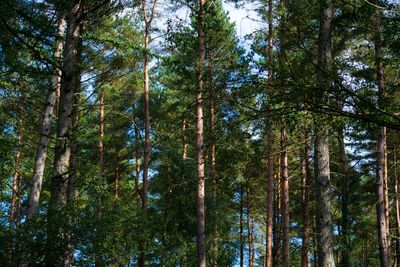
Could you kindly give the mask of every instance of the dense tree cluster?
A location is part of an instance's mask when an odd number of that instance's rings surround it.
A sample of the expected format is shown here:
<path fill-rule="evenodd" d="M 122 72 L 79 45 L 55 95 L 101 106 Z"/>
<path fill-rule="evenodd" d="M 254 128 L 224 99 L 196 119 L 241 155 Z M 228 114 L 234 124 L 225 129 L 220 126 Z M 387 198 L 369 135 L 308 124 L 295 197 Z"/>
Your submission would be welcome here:
<path fill-rule="evenodd" d="M 398 160 L 400 145 L 399 71 L 400 43 L 400 5 L 397 1 L 281 0 L 224 1 L 220 0 L 177 1 L 159 0 L 1 0 L 0 8 L 0 266 L 266 266 L 321 266 L 400 266 L 400 218 Z M 235 5 L 236 10 L 253 9 L 257 14 L 257 29 L 247 36 L 238 36 L 237 29 L 225 7 Z"/>

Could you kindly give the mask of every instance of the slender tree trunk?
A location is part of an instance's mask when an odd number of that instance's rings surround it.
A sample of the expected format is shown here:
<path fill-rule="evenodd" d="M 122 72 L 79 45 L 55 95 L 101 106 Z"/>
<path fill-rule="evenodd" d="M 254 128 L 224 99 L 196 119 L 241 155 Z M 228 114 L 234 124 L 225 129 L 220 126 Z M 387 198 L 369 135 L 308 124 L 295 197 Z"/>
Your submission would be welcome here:
<path fill-rule="evenodd" d="M 143 164 L 143 175 L 141 195 L 142 195 L 142 208 L 144 211 L 147 209 L 148 189 L 148 178 L 150 158 L 150 119 L 149 96 L 149 48 L 150 36 L 151 24 L 155 14 L 155 9 L 157 4 L 157 0 L 154 0 L 150 15 L 147 15 L 147 0 L 142 0 L 142 9 L 143 17 L 145 24 L 145 34 L 144 43 L 145 45 L 144 62 L 143 61 L 144 67 L 143 77 L 144 85 L 143 83 L 144 91 L 144 120 L 145 132 L 144 149 L 143 153 L 144 157 Z M 141 267 L 145 267 L 145 252 L 141 250 L 139 257 L 139 261 L 138 265 Z"/>
<path fill-rule="evenodd" d="M 211 191 L 212 206 L 211 208 L 213 220 L 212 238 L 211 245 L 211 258 L 210 262 L 211 267 L 217 266 L 218 250 L 218 244 L 217 213 L 217 188 L 216 165 L 216 142 L 215 119 L 216 108 L 215 103 L 215 91 L 213 79 L 214 75 L 213 55 L 210 53 L 208 57 L 209 75 L 209 83 L 208 88 L 210 93 L 209 96 L 209 116 L 210 138 L 210 147 L 209 151 L 210 167 Z"/>
<path fill-rule="evenodd" d="M 319 204 L 316 207 L 317 242 L 318 266 L 325 267 L 334 267 L 335 263 L 332 244 L 333 240 L 331 213 L 331 202 L 332 196 L 331 192 L 329 146 L 329 130 L 323 126 L 316 127 L 315 146 L 315 165 L 316 175 L 315 179 L 316 193 L 316 198 Z M 332 19 L 333 13 L 331 0 L 324 0 L 320 1 L 321 7 L 318 44 L 318 68 L 317 72 L 318 88 L 316 95 L 317 103 L 324 105 L 328 101 L 325 93 L 331 86 L 328 74 L 331 69 L 331 57 L 332 59 L 331 39 Z"/>
<path fill-rule="evenodd" d="M 141 197 L 139 184 L 141 168 L 140 157 L 141 159 L 140 150 L 140 145 L 139 130 L 139 126 L 134 118 L 135 144 L 135 194 L 137 206 L 139 209 L 141 205 Z"/>
<path fill-rule="evenodd" d="M 248 257 L 249 267 L 254 267 L 254 237 L 252 229 L 253 229 L 252 224 L 251 204 L 250 201 L 250 193 L 249 184 L 247 187 L 247 199 L 246 203 L 247 215 L 247 233 L 249 250 L 248 251 Z"/>
<path fill-rule="evenodd" d="M 147 51 L 149 50 L 150 29 L 150 25 L 146 20 L 145 39 L 145 48 L 146 52 L 144 54 L 144 110 L 145 116 L 144 120 L 145 128 L 144 153 L 143 170 L 143 182 L 142 187 L 143 199 L 142 204 L 143 208 L 146 208 L 147 204 L 148 179 L 148 171 L 150 159 L 150 122 L 149 99 L 149 76 L 148 72 L 149 66 L 149 59 Z"/>
<path fill-rule="evenodd" d="M 80 5 L 80 1 L 69 3 L 71 5 L 67 15 L 67 31 L 65 48 L 64 53 L 62 81 L 61 82 L 60 108 L 58 116 L 57 133 L 57 141 L 55 150 L 54 173 L 51 182 L 51 195 L 49 204 L 48 221 L 48 233 L 46 256 L 46 266 L 62 266 L 66 257 L 68 257 L 68 252 L 65 231 L 65 227 L 61 225 L 61 222 L 65 222 L 65 218 L 61 217 L 67 201 L 68 188 L 68 184 L 70 173 L 70 162 L 72 139 L 74 132 L 73 122 L 74 94 L 77 89 L 77 76 L 80 72 L 79 51 L 78 53 L 81 33 L 81 24 L 80 20 L 82 9 Z"/>
<path fill-rule="evenodd" d="M 203 85 L 205 61 L 205 7 L 206 0 L 199 0 L 198 23 L 198 71 L 197 75 L 198 83 L 196 94 L 196 160 L 197 178 L 198 182 L 197 187 L 197 258 L 198 267 L 206 267 L 205 231 L 205 181 L 204 146 L 204 131 L 203 127 L 204 123 L 203 110 L 203 99 L 202 95 L 203 91 Z"/>
<path fill-rule="evenodd" d="M 310 248 L 309 237 L 309 193 L 311 177 L 311 173 L 309 163 L 309 144 L 307 139 L 308 137 L 308 130 L 305 136 L 305 143 L 304 150 L 301 156 L 301 176 L 302 180 L 301 182 L 302 188 L 301 186 L 302 192 L 302 222 L 303 226 L 302 233 L 302 245 L 301 266 L 304 267 L 310 267 L 310 261 L 309 252 Z"/>
<path fill-rule="evenodd" d="M 103 176 L 104 172 L 104 157 L 105 149 L 104 145 L 105 127 L 105 122 L 104 95 L 104 91 L 103 87 L 100 87 L 99 91 L 100 95 L 100 100 L 99 120 L 99 168 L 100 176 Z"/>
<path fill-rule="evenodd" d="M 384 142 L 384 187 L 385 207 L 385 211 L 386 227 L 387 239 L 389 251 L 390 254 L 391 241 L 390 228 L 390 210 L 389 203 L 389 187 L 388 182 L 389 184 L 388 175 L 388 171 L 387 150 L 387 131 L 386 127 L 383 127 L 385 139 Z"/>
<path fill-rule="evenodd" d="M 400 265 L 400 215 L 399 194 L 399 182 L 397 172 L 397 150 L 395 150 L 394 153 L 394 164 L 393 162 L 394 170 L 394 176 L 395 188 L 394 186 L 395 192 L 395 199 L 396 219 L 396 266 L 399 267 Z"/>
<path fill-rule="evenodd" d="M 378 202 L 377 203 L 377 222 L 380 256 L 380 261 L 381 267 L 386 267 L 390 266 L 389 258 L 390 260 L 389 252 L 388 230 L 387 209 L 385 203 L 385 198 L 387 193 L 385 189 L 386 185 L 385 176 L 385 158 L 386 136 L 386 127 L 381 127 L 377 142 L 377 150 L 378 154 L 377 161 L 376 177 Z M 375 36 L 374 44 L 375 46 L 375 60 L 377 76 L 378 92 L 378 104 L 379 108 L 384 108 L 384 70 L 381 52 L 381 14 L 378 8 L 376 9 L 374 26 Z"/>
<path fill-rule="evenodd" d="M 347 159 L 345 148 L 343 128 L 339 128 L 338 139 L 339 159 L 340 167 L 339 167 L 341 178 L 343 182 L 341 210 L 342 210 L 341 227 L 342 244 L 341 255 L 341 266 L 350 266 L 350 235 L 349 204 L 349 179 Z"/>
<path fill-rule="evenodd" d="M 267 203 L 266 207 L 267 211 L 266 224 L 266 252 L 264 264 L 267 267 L 272 267 L 272 243 L 273 235 L 272 231 L 273 227 L 273 217 L 274 195 L 274 169 L 273 146 L 273 135 L 272 122 L 270 118 L 266 119 L 267 135 L 267 151 L 268 155 L 267 162 L 267 177 L 266 181 L 267 191 Z M 267 91 L 270 96 L 272 93 L 272 81 L 273 77 L 272 58 L 273 34 L 272 13 L 272 9 L 273 5 L 272 0 L 268 0 L 268 46 L 267 50 L 269 66 L 268 67 L 268 87 Z M 269 110 L 272 110 L 272 106 L 269 104 Z"/>
<path fill-rule="evenodd" d="M 283 267 L 290 267 L 290 239 L 289 232 L 290 234 L 289 209 L 289 191 L 288 170 L 288 166 L 287 143 L 287 134 L 284 125 L 281 131 L 281 164 L 282 172 L 281 170 L 282 177 L 281 175 L 282 193 L 282 201 L 281 199 L 282 207 L 281 211 L 282 221 L 282 229 L 283 227 L 282 235 L 283 233 L 282 239 L 283 243 L 282 264 Z"/>
<path fill-rule="evenodd" d="M 281 168 L 277 167 L 277 174 L 275 175 L 274 200 L 274 210 L 273 241 L 273 266 L 276 267 L 280 266 L 279 263 L 281 243 L 281 237 L 282 239 L 281 231 L 282 219 L 280 215 L 281 213 L 281 183 L 280 179 L 281 175 Z M 278 157 L 278 166 L 281 166 L 281 159 L 282 158 Z"/>
<path fill-rule="evenodd" d="M 19 228 L 21 221 L 21 213 L 22 209 L 21 205 L 22 193 L 22 173 L 19 173 L 17 181 L 17 199 L 15 225 L 17 229 Z"/>
<path fill-rule="evenodd" d="M 243 201 L 243 186 L 241 183 L 240 188 L 240 215 L 239 219 L 240 231 L 240 267 L 243 267 L 244 265 L 244 242 L 243 223 L 243 212 L 244 208 Z"/>
<path fill-rule="evenodd" d="M 44 171 L 48 145 L 51 133 L 51 124 L 55 106 L 57 97 L 57 93 L 60 89 L 61 81 L 61 68 L 56 68 L 56 74 L 53 78 L 52 84 L 52 88 L 49 89 L 46 105 L 44 109 L 43 120 L 41 128 L 41 133 L 36 155 L 32 181 L 32 185 L 29 196 L 27 208 L 26 219 L 29 222 L 39 207 L 39 203 Z M 63 39 L 66 22 L 64 18 L 60 18 L 58 23 L 57 38 L 55 44 L 54 58 L 59 59 L 61 58 L 63 47 Z"/>
<path fill-rule="evenodd" d="M 12 196 L 9 214 L 9 226 L 10 232 L 14 232 L 13 231 L 15 224 L 15 209 L 17 190 L 18 180 L 19 174 L 17 170 L 16 169 L 13 177 Z M 19 160 L 19 150 L 17 153 L 17 160 Z"/>
<path fill-rule="evenodd" d="M 22 107 L 19 107 L 19 117 L 17 129 L 18 147 L 16 154 L 15 161 L 15 170 L 13 178 L 12 197 L 10 205 L 9 220 L 9 230 L 12 235 L 15 228 L 19 228 L 20 219 L 21 199 L 22 177 L 21 169 L 22 155 L 22 138 L 23 120 L 22 115 L 23 117 L 23 111 Z M 12 237 L 9 246 L 9 250 L 8 259 L 11 266 L 13 260 L 14 254 L 13 256 L 14 248 L 14 241 Z"/>

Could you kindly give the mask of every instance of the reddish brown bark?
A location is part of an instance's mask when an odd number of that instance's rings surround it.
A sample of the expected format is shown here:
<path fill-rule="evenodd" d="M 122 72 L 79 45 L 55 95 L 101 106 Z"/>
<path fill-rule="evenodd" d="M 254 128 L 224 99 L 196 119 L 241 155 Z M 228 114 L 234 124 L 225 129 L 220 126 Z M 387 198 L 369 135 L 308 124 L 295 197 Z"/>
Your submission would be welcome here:
<path fill-rule="evenodd" d="M 275 175 L 274 182 L 274 210 L 273 233 L 273 248 L 272 252 L 273 260 L 273 264 L 272 266 L 276 267 L 280 266 L 279 261 L 280 256 L 281 240 L 282 236 L 281 233 L 281 229 L 282 221 L 280 216 L 279 215 L 281 211 L 281 183 L 280 179 L 281 175 L 281 168 L 277 168 L 277 174 Z M 281 159 L 282 158 L 278 157 L 278 166 L 281 166 Z"/>
<path fill-rule="evenodd" d="M 284 125 L 281 131 L 281 164 L 282 172 L 281 180 L 282 188 L 282 201 L 281 199 L 282 207 L 281 211 L 282 223 L 282 237 L 283 245 L 282 262 L 282 266 L 286 267 L 290 267 L 290 239 L 289 232 L 290 234 L 289 207 L 289 189 L 288 170 L 288 166 L 287 143 L 287 134 Z"/>
<path fill-rule="evenodd" d="M 270 119 L 266 119 L 267 135 L 267 154 L 268 152 L 267 161 L 267 171 L 266 184 L 267 188 L 266 223 L 266 253 L 264 263 L 265 267 L 272 267 L 272 243 L 273 235 L 272 231 L 273 227 L 273 206 L 274 200 L 273 196 L 274 186 L 274 169 L 273 144 L 273 134 L 272 123 Z M 273 73 L 272 57 L 273 35 L 272 12 L 272 0 L 269 0 L 268 3 L 268 46 L 267 50 L 269 66 L 268 64 L 268 86 L 267 90 L 268 94 L 272 95 L 272 83 Z M 271 110 L 273 106 L 269 105 L 269 110 Z"/>
<path fill-rule="evenodd" d="M 100 95 L 100 99 L 99 100 L 100 104 L 99 108 L 99 166 L 100 176 L 103 176 L 104 172 L 104 157 L 105 149 L 104 145 L 105 127 L 105 117 L 104 100 L 105 102 L 104 95 L 104 91 L 103 87 L 100 87 L 99 91 Z"/>
<path fill-rule="evenodd" d="M 399 180 L 397 172 L 397 149 L 394 150 L 393 164 L 394 172 L 394 176 L 393 178 L 395 183 L 394 187 L 395 195 L 395 201 L 396 221 L 396 266 L 399 267 L 400 265 L 400 214 L 399 193 Z"/>
<path fill-rule="evenodd" d="M 198 84 L 196 92 L 195 112 L 196 118 L 196 157 L 197 181 L 197 260 L 198 267 L 206 267 L 205 229 L 205 181 L 204 146 L 204 131 L 203 102 L 203 98 L 202 96 L 204 84 L 205 52 L 205 6 L 206 0 L 199 0 L 198 3 L 199 10 L 197 15 L 198 17 L 198 71 L 197 76 Z"/>
<path fill-rule="evenodd" d="M 387 182 L 385 176 L 386 163 L 385 159 L 386 157 L 385 153 L 386 141 L 386 127 L 381 127 L 377 140 L 377 150 L 378 154 L 377 159 L 376 180 L 377 186 L 377 226 L 379 242 L 380 260 L 381 267 L 389 267 L 390 263 L 388 233 L 388 221 L 387 214 L 388 214 L 386 202 L 387 186 Z M 376 8 L 374 27 L 375 38 L 374 42 L 375 50 L 375 61 L 377 77 L 378 91 L 378 104 L 379 108 L 384 108 L 384 70 L 381 52 L 382 43 L 381 38 L 381 11 Z"/>

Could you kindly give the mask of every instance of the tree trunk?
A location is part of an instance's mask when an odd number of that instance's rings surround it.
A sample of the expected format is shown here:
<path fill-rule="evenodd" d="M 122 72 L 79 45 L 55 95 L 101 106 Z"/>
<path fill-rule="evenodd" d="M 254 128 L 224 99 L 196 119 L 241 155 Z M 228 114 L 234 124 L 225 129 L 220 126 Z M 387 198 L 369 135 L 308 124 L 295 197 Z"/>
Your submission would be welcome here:
<path fill-rule="evenodd" d="M 317 244 L 318 265 L 322 267 L 334 267 L 335 263 L 332 244 L 333 240 L 331 213 L 331 201 L 332 197 L 331 190 L 329 148 L 329 130 L 323 126 L 318 126 L 315 132 L 315 167 L 316 174 L 315 178 L 316 194 L 316 198 L 319 204 L 316 207 Z M 320 2 L 321 6 L 318 45 L 318 68 L 317 72 L 318 90 L 316 93 L 316 102 L 323 105 L 328 101 L 326 92 L 331 86 L 328 73 L 330 72 L 332 55 L 331 46 L 331 40 L 332 18 L 333 14 L 332 9 L 332 4 L 331 0 L 324 0 Z"/>
<path fill-rule="evenodd" d="M 385 176 L 385 163 L 386 131 L 386 127 L 381 127 L 377 142 L 377 167 L 376 172 L 377 194 L 378 201 L 377 202 L 377 222 L 380 256 L 380 261 L 381 267 L 386 267 L 390 266 L 389 260 L 390 258 L 389 254 L 388 227 L 387 211 L 385 203 L 385 198 L 387 193 L 385 189 L 386 185 Z M 378 107 L 384 109 L 384 70 L 381 52 L 381 16 L 379 9 L 376 9 L 374 26 L 375 36 L 374 44 L 375 46 L 375 60 L 377 76 L 378 92 Z"/>
<path fill-rule="evenodd" d="M 340 165 L 339 170 L 340 175 L 343 182 L 341 210 L 342 210 L 341 227 L 342 244 L 341 255 L 341 266 L 350 266 L 350 231 L 349 208 L 349 177 L 347 159 L 345 148 L 343 128 L 339 128 L 338 138 L 339 160 Z"/>
<path fill-rule="evenodd" d="M 394 170 L 394 176 L 395 188 L 394 186 L 395 192 L 395 199 L 396 219 L 396 266 L 399 267 L 400 265 L 400 214 L 399 195 L 399 182 L 397 172 L 397 150 L 395 150 L 394 153 L 394 164 L 393 162 Z"/>
<path fill-rule="evenodd" d="M 140 153 L 140 149 L 139 126 L 136 121 L 137 120 L 133 119 L 134 124 L 135 140 L 135 188 L 135 194 L 137 206 L 139 209 L 141 205 L 141 198 L 139 182 L 140 178 L 141 166 L 140 160 L 141 156 Z"/>
<path fill-rule="evenodd" d="M 246 203 L 247 215 L 247 233 L 249 250 L 248 251 L 248 259 L 249 267 L 254 267 L 254 235 L 253 230 L 251 209 L 250 196 L 250 192 L 249 185 L 247 185 L 247 199 Z"/>
<path fill-rule="evenodd" d="M 9 218 L 9 230 L 12 235 L 14 231 L 14 227 L 18 228 L 20 221 L 21 198 L 22 180 L 21 166 L 22 158 L 22 151 L 23 147 L 22 142 L 23 117 L 22 119 L 23 113 L 22 105 L 19 109 L 19 117 L 17 129 L 18 147 L 16 154 L 15 161 L 15 169 L 13 177 L 12 196 L 10 205 Z M 10 241 L 9 248 L 9 252 L 8 256 L 10 265 L 12 264 L 14 247 L 14 242 L 13 237 Z"/>
<path fill-rule="evenodd" d="M 310 267 L 310 261 L 309 252 L 310 248 L 309 237 L 309 191 L 310 187 L 311 173 L 309 163 L 309 144 L 307 139 L 308 137 L 308 132 L 306 132 L 305 139 L 305 143 L 304 150 L 301 156 L 301 176 L 302 180 L 301 182 L 302 188 L 301 186 L 302 192 L 302 222 L 303 226 L 302 233 L 302 245 L 301 266 L 304 267 Z"/>
<path fill-rule="evenodd" d="M 287 135 L 286 130 L 284 125 L 281 131 L 281 162 L 282 174 L 281 178 L 282 188 L 282 201 L 281 199 L 282 207 L 281 211 L 282 221 L 282 229 L 283 227 L 282 236 L 283 245 L 282 262 L 282 267 L 290 267 L 290 239 L 289 232 L 290 234 L 289 207 L 289 191 L 288 170 L 288 166 L 287 143 Z"/>
<path fill-rule="evenodd" d="M 217 266 L 218 250 L 218 246 L 217 211 L 217 195 L 216 160 L 216 143 L 215 120 L 215 115 L 216 111 L 215 102 L 215 91 L 213 79 L 214 75 L 213 55 L 210 53 L 208 57 L 209 75 L 208 83 L 209 97 L 209 117 L 210 139 L 210 147 L 209 151 L 210 167 L 211 193 L 212 207 L 211 207 L 213 223 L 211 246 L 211 258 L 210 263 L 211 267 Z"/>
<path fill-rule="evenodd" d="M 54 164 L 54 173 L 51 182 L 51 195 L 49 204 L 48 221 L 48 232 L 46 262 L 46 266 L 62 266 L 66 257 L 68 257 L 67 242 L 63 225 L 65 220 L 63 209 L 67 203 L 68 183 L 70 175 L 70 162 L 72 139 L 74 132 L 73 121 L 74 95 L 79 85 L 77 77 L 80 73 L 79 51 L 79 47 L 81 32 L 81 24 L 79 20 L 81 16 L 82 9 L 80 5 L 80 1 L 77 2 L 72 3 L 67 15 L 67 30 L 63 64 L 63 71 L 61 84 L 60 107 L 58 116 L 57 131 L 57 135 Z"/>
<path fill-rule="evenodd" d="M 243 223 L 243 212 L 244 208 L 243 201 L 243 186 L 241 183 L 240 188 L 240 215 L 239 219 L 240 231 L 240 267 L 243 267 L 244 265 L 244 242 Z"/>
<path fill-rule="evenodd" d="M 76 196 L 76 182 L 78 177 L 77 172 L 77 164 L 78 140 L 73 136 L 71 144 L 70 167 L 70 173 L 68 181 L 67 196 L 67 202 L 71 210 L 74 210 L 73 202 Z M 72 214 L 68 214 L 68 220 L 69 224 L 68 228 L 66 232 L 67 252 L 68 254 L 64 260 L 64 266 L 70 266 L 73 261 L 74 257 L 74 240 L 72 228 L 75 223 L 75 219 Z M 79 96 L 75 94 L 74 98 L 73 117 L 72 122 L 72 126 L 75 132 L 77 130 L 79 118 L 79 108 L 78 110 L 79 102 Z M 77 91 L 79 90 L 80 86 L 80 73 L 75 76 L 76 81 Z"/>
<path fill-rule="evenodd" d="M 27 221 L 31 220 L 33 216 L 36 212 L 39 206 L 39 203 L 44 171 L 48 145 L 51 133 L 51 124 L 55 106 L 57 97 L 57 93 L 60 89 L 61 81 L 61 68 L 56 68 L 56 74 L 53 78 L 52 84 L 52 88 L 49 89 L 46 105 L 44 109 L 43 120 L 41 128 L 41 133 L 36 155 L 32 181 L 32 185 L 29 196 L 27 208 L 26 219 Z M 63 39 L 66 22 L 64 18 L 60 18 L 58 24 L 57 37 L 55 43 L 54 59 L 59 59 L 61 58 L 63 47 Z"/>
<path fill-rule="evenodd" d="M 322 267 L 331 267 L 335 266 L 332 244 L 332 233 L 331 208 L 331 204 L 330 202 L 332 198 L 331 193 L 329 158 L 329 143 L 327 131 L 319 131 L 319 136 L 316 137 L 315 145 L 316 177 L 316 198 L 319 204 L 316 206 L 317 212 L 316 220 L 317 228 L 317 243 L 318 265 Z"/>
<path fill-rule="evenodd" d="M 197 74 L 198 84 L 196 92 L 196 105 L 195 109 L 196 113 L 196 160 L 197 178 L 198 182 L 197 187 L 197 247 L 198 267 L 205 267 L 206 265 L 205 233 L 205 183 L 204 150 L 204 131 L 203 126 L 204 122 L 203 113 L 203 97 L 202 99 L 205 59 L 205 29 L 204 31 L 205 23 L 205 0 L 199 0 L 198 23 L 198 72 Z"/>
<path fill-rule="evenodd" d="M 105 127 L 105 119 L 104 98 L 104 91 L 103 87 L 100 87 L 99 91 L 100 95 L 100 100 L 99 98 L 100 103 L 99 118 L 99 168 L 100 176 L 102 177 L 104 173 L 104 157 L 105 149 L 104 145 Z M 104 51 L 103 54 L 104 56 Z"/>
<path fill-rule="evenodd" d="M 274 206 L 273 239 L 273 249 L 272 253 L 273 259 L 273 266 L 276 267 L 280 266 L 279 261 L 280 256 L 281 240 L 281 226 L 282 222 L 280 214 L 281 208 L 281 183 L 280 179 L 281 175 L 281 168 L 278 167 L 277 172 L 275 176 L 274 197 Z M 278 157 L 278 166 L 281 166 L 281 159 L 282 158 Z"/>
<path fill-rule="evenodd" d="M 267 203 L 266 207 L 267 211 L 266 226 L 266 252 L 264 264 L 267 267 L 272 267 L 272 243 L 273 235 L 272 231 L 273 227 L 273 222 L 274 190 L 274 169 L 273 146 L 273 135 L 272 122 L 270 118 L 266 119 L 267 135 L 267 151 L 268 155 L 267 162 L 267 175 L 266 179 L 267 195 Z M 272 80 L 273 76 L 272 61 L 273 31 L 272 16 L 272 0 L 268 0 L 268 48 L 267 50 L 269 66 L 268 67 L 268 94 L 272 95 Z M 272 110 L 272 106 L 269 104 L 269 110 Z"/>
<path fill-rule="evenodd" d="M 144 66 L 143 78 L 144 98 L 144 120 L 145 132 L 144 149 L 143 153 L 144 157 L 143 166 L 143 175 L 141 195 L 142 204 L 142 208 L 144 211 L 147 209 L 148 189 L 148 178 L 150 158 L 150 120 L 149 97 L 149 48 L 150 36 L 151 24 L 155 14 L 155 9 L 157 4 L 157 0 L 154 0 L 150 15 L 148 18 L 147 11 L 147 0 L 142 0 L 142 9 L 143 17 L 145 25 L 145 37 L 144 39 L 145 49 L 143 62 Z M 145 253 L 143 250 L 140 252 L 138 265 L 141 267 L 145 267 Z"/>
<path fill-rule="evenodd" d="M 144 111 L 145 115 L 144 119 L 145 129 L 144 152 L 143 171 L 143 177 L 142 192 L 143 196 L 142 203 L 142 207 L 145 209 L 147 205 L 148 177 L 148 171 L 150 159 L 150 122 L 149 99 L 149 74 L 148 76 L 149 60 L 148 53 L 149 47 L 150 29 L 150 25 L 146 20 L 145 39 L 145 48 L 146 52 L 144 54 L 144 96 Z"/>

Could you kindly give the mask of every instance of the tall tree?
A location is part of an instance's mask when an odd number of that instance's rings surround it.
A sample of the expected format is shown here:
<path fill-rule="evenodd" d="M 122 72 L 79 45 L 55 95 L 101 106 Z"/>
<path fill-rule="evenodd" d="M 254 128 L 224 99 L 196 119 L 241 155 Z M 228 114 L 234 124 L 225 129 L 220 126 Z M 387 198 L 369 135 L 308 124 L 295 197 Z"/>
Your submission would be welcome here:
<path fill-rule="evenodd" d="M 267 132 L 266 137 L 266 143 L 268 156 L 267 157 L 267 172 L 266 176 L 267 200 L 266 210 L 267 208 L 266 217 L 266 242 L 265 267 L 272 267 L 272 259 L 273 219 L 274 195 L 274 168 L 273 145 L 273 131 L 272 122 L 271 118 L 267 118 L 266 121 Z M 272 56 L 273 42 L 273 16 L 272 12 L 273 6 L 273 1 L 269 0 L 268 3 L 268 45 L 267 49 L 268 61 L 268 84 L 267 93 L 272 96 L 273 68 Z M 269 104 L 269 110 L 272 111 L 272 106 Z"/>
<path fill-rule="evenodd" d="M 335 263 L 333 251 L 333 238 L 331 212 L 331 198 L 332 200 L 330 173 L 329 136 L 329 130 L 324 126 L 318 125 L 315 131 L 315 175 L 316 199 L 319 203 L 316 207 L 317 244 L 318 260 L 318 266 L 325 267 L 334 267 Z M 320 2 L 319 36 L 318 39 L 318 55 L 317 76 L 318 86 L 316 94 L 317 103 L 324 105 L 327 100 L 327 92 L 331 86 L 329 75 L 331 69 L 332 59 L 331 36 L 333 9 L 331 0 L 324 0 Z"/>
<path fill-rule="evenodd" d="M 196 165 L 198 182 L 197 183 L 197 254 L 198 260 L 197 265 L 200 267 L 206 267 L 205 222 L 205 175 L 204 152 L 204 127 L 203 104 L 203 97 L 202 97 L 204 85 L 205 52 L 205 22 L 206 0 L 198 0 L 198 7 L 199 7 L 197 16 L 198 22 L 198 56 L 197 79 L 198 85 L 196 91 L 195 113 L 196 117 Z"/>
<path fill-rule="evenodd" d="M 302 243 L 301 266 L 304 267 L 310 267 L 310 247 L 309 228 L 310 224 L 309 211 L 310 211 L 309 206 L 309 198 L 311 179 L 311 174 L 309 158 L 309 146 L 310 146 L 308 138 L 308 132 L 306 129 L 304 149 L 301 154 L 301 180 L 302 202 Z"/>
<path fill-rule="evenodd" d="M 380 259 L 380 263 L 382 267 L 386 267 L 390 266 L 388 232 L 388 227 L 387 208 L 385 202 L 385 188 L 387 188 L 386 173 L 386 161 L 385 163 L 386 155 L 386 127 L 381 127 L 377 140 L 377 162 L 376 173 L 377 195 L 378 199 L 377 204 L 377 223 L 379 243 Z M 375 14 L 374 29 L 375 37 L 374 41 L 375 53 L 375 61 L 378 89 L 378 106 L 380 109 L 384 109 L 384 70 L 382 57 L 381 24 L 381 11 L 377 7 Z"/>
<path fill-rule="evenodd" d="M 30 191 L 27 208 L 26 219 L 30 221 L 36 212 L 39 206 L 40 196 L 43 180 L 46 159 L 47 157 L 47 150 L 51 134 L 51 125 L 57 97 L 61 84 L 61 68 L 56 66 L 56 72 L 53 78 L 52 86 L 49 90 L 46 103 L 44 110 L 39 142 L 35 160 L 35 166 L 33 172 L 32 185 Z M 65 19 L 61 16 L 58 21 L 57 31 L 55 45 L 54 57 L 57 63 L 60 65 L 64 42 L 63 38 L 65 30 Z"/>
<path fill-rule="evenodd" d="M 69 255 L 66 246 L 68 243 L 65 239 L 65 231 L 61 225 L 62 215 L 62 210 L 65 206 L 67 202 L 68 188 L 68 184 L 70 177 L 70 160 L 72 145 L 72 137 L 74 133 L 73 120 L 74 98 L 74 94 L 78 92 L 80 84 L 77 79 L 80 79 L 80 63 L 79 46 L 81 35 L 83 7 L 81 1 L 70 1 L 66 7 L 67 11 L 66 18 L 67 25 L 66 40 L 63 61 L 63 70 L 61 84 L 60 105 L 57 126 L 57 142 L 55 150 L 54 169 L 54 173 L 51 182 L 51 196 L 48 217 L 49 222 L 48 229 L 48 250 L 46 256 L 46 266 L 62 265 Z"/>

